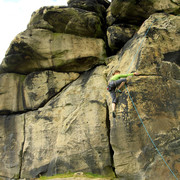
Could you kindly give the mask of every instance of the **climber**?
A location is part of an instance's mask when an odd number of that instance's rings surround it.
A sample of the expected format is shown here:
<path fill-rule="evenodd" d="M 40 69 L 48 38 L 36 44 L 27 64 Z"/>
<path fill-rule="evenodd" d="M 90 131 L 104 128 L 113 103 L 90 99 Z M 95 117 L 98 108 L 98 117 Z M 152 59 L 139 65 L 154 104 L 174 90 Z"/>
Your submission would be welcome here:
<path fill-rule="evenodd" d="M 116 116 L 115 112 L 115 108 L 117 101 L 116 96 L 116 92 L 121 93 L 123 92 L 120 90 L 122 86 L 124 86 L 127 81 L 125 78 L 129 76 L 134 76 L 135 74 L 135 76 L 139 75 L 138 73 L 122 74 L 121 75 L 119 70 L 116 70 L 113 74 L 113 76 L 111 78 L 107 88 L 110 93 L 112 100 L 112 106 L 113 118 L 117 117 Z M 117 91 L 116 89 L 117 87 Z"/>

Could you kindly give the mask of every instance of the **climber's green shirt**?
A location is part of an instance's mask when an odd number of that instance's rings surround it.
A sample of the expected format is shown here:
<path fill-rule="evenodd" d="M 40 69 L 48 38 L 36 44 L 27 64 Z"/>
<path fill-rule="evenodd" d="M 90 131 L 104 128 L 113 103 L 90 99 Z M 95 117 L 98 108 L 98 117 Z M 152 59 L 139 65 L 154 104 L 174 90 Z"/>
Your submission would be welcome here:
<path fill-rule="evenodd" d="M 134 73 L 129 73 L 131 74 L 117 74 L 113 76 L 112 77 L 110 80 L 110 81 L 114 81 L 120 79 L 120 78 L 124 78 L 128 76 L 134 76 Z"/>

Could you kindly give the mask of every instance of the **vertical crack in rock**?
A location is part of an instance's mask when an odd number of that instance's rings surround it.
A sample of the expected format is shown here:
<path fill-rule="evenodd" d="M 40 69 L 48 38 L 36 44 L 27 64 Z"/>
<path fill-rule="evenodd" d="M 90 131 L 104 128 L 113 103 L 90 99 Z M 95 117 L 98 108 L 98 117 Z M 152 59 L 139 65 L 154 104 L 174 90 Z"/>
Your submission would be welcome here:
<path fill-rule="evenodd" d="M 20 179 L 21 178 L 22 170 L 23 161 L 24 157 L 24 153 L 22 152 L 24 152 L 24 148 L 26 136 L 25 137 L 26 133 L 25 130 L 26 126 L 26 122 L 25 115 L 24 113 L 24 123 L 23 132 L 24 138 L 22 144 L 21 150 L 19 155 L 20 161 L 19 175 L 18 179 L 19 178 Z"/>
<path fill-rule="evenodd" d="M 110 136 L 111 130 L 111 126 L 109 116 L 109 108 L 107 102 L 106 103 L 106 120 L 107 134 L 109 142 L 109 148 L 110 152 L 111 162 L 112 169 L 115 175 L 116 175 L 115 171 L 114 162 L 114 157 L 113 159 L 114 154 L 113 147 L 112 149 Z"/>

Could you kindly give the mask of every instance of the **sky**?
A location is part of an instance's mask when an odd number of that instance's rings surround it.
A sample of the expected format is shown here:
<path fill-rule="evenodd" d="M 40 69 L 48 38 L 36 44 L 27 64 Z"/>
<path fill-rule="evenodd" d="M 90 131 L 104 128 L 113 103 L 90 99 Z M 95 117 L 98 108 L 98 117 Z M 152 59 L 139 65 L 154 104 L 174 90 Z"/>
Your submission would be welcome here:
<path fill-rule="evenodd" d="M 62 6 L 67 5 L 67 0 L 0 0 L 0 24 L 1 22 L 0 29 L 0 65 L 2 61 L 9 46 L 11 42 L 15 37 L 18 34 L 26 29 L 31 17 L 31 14 L 35 11 L 44 6 L 50 6 L 52 5 L 57 6 L 55 5 Z"/>

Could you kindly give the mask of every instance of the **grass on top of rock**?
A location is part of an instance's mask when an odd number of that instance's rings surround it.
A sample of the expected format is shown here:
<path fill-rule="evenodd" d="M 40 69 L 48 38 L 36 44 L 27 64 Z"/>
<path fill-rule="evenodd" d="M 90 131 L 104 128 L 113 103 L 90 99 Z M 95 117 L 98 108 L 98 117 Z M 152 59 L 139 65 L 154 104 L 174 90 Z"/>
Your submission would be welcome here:
<path fill-rule="evenodd" d="M 97 174 L 89 173 L 73 173 L 69 172 L 64 174 L 59 174 L 52 176 L 46 177 L 48 176 L 42 176 L 38 179 L 41 180 L 51 179 L 62 178 L 77 177 L 92 178 L 92 179 L 95 178 L 101 178 L 110 179 L 108 180 L 113 179 L 113 177 L 109 177 Z"/>

